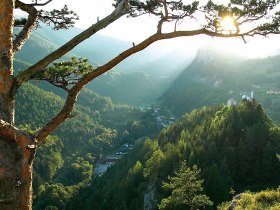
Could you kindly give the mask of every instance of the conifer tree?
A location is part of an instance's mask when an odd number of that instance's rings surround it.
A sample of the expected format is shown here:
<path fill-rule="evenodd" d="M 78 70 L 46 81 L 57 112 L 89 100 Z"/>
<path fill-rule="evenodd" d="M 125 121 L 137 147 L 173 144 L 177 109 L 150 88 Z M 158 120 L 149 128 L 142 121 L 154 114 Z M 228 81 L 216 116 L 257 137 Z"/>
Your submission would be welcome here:
<path fill-rule="evenodd" d="M 206 195 L 202 194 L 203 189 L 202 186 L 203 180 L 199 180 L 198 176 L 200 172 L 196 165 L 191 168 L 187 167 L 186 161 L 184 161 L 180 167 L 179 171 L 175 172 L 175 176 L 171 177 L 168 177 L 169 182 L 164 182 L 162 187 L 167 190 L 171 190 L 171 195 L 166 198 L 163 198 L 159 206 L 159 209 L 175 209 L 179 207 L 190 207 L 191 209 L 195 209 L 207 206 L 212 205 L 212 203 Z"/>
<path fill-rule="evenodd" d="M 56 0 L 0 0 L 0 130 L 0 209 L 31 209 L 32 203 L 32 165 L 36 150 L 52 132 L 62 124 L 71 114 L 78 95 L 82 88 L 95 78 L 108 71 L 128 57 L 144 49 L 153 43 L 160 40 L 181 37 L 204 35 L 227 38 L 236 37 L 246 40 L 247 36 L 279 34 L 280 12 L 274 12 L 279 0 L 258 0 L 254 1 L 248 0 L 231 0 L 228 5 L 214 3 L 210 0 L 204 5 L 200 5 L 199 1 L 165 0 L 115 0 L 115 10 L 106 17 L 94 23 L 88 28 L 54 51 L 31 66 L 15 75 L 13 69 L 13 62 L 14 54 L 20 50 L 32 32 L 41 23 L 52 26 L 56 30 L 72 27 L 78 16 L 66 6 L 59 10 L 45 11 L 43 7 Z M 92 67 L 84 60 L 75 59 L 68 62 L 53 63 L 82 42 L 122 17 L 127 15 L 135 18 L 146 13 L 155 16 L 158 20 L 155 33 L 141 42 L 124 51 L 105 64 L 96 68 Z M 15 127 L 14 117 L 15 113 L 14 103 L 18 90 L 22 85 L 31 80 L 45 80 L 52 84 L 65 90 L 68 94 L 61 110 L 56 116 L 43 126 L 34 134 Z M 178 29 L 178 24 L 183 21 L 199 20 L 197 26 L 187 30 Z M 20 9 L 29 15 L 26 19 L 14 20 L 14 9 Z M 222 26 L 223 19 L 231 17 L 234 25 L 230 30 Z M 164 32 L 163 26 L 167 23 L 174 23 L 174 31 Z M 21 27 L 21 31 L 14 38 L 13 33 L 13 27 Z M 87 2 L 92 5 L 92 0 Z"/>

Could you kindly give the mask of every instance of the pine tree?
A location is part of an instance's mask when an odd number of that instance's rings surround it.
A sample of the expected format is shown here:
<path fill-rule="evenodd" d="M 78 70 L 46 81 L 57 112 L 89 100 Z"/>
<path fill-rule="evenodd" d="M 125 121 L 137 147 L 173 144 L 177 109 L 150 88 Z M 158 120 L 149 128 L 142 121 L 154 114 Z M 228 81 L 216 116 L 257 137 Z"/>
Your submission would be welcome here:
<path fill-rule="evenodd" d="M 276 13 L 271 17 L 271 12 L 277 5 L 277 1 L 272 0 L 255 2 L 250 0 L 240 1 L 231 1 L 230 5 L 216 4 L 210 1 L 205 5 L 199 5 L 199 1 L 188 3 L 181 1 L 157 0 L 137 1 L 133 0 L 115 0 L 115 9 L 111 14 L 95 23 L 60 47 L 36 63 L 14 76 L 13 62 L 14 54 L 18 52 L 41 21 L 47 25 L 51 25 L 56 30 L 72 27 L 77 18 L 76 14 L 65 6 L 60 10 L 46 11 L 41 8 L 55 0 L 0 0 L 0 7 L 0 98 L 0 209 L 31 209 L 32 203 L 32 164 L 37 149 L 54 130 L 70 117 L 81 89 L 92 80 L 108 71 L 130 56 L 146 48 L 154 42 L 165 39 L 203 35 L 228 38 L 233 37 L 243 38 L 247 36 L 275 34 L 279 34 L 280 18 L 280 13 Z M 124 51 L 105 64 L 96 68 L 92 67 L 83 60 L 73 60 L 66 62 L 53 64 L 53 62 L 60 58 L 82 42 L 122 17 L 128 15 L 132 17 L 136 17 L 144 14 L 151 14 L 159 19 L 155 33 L 138 44 Z M 15 109 L 14 104 L 19 88 L 30 80 L 45 80 L 53 85 L 61 88 L 67 92 L 65 103 L 61 109 L 50 121 L 38 129 L 35 134 L 17 128 L 14 121 Z M 198 23 L 194 29 L 177 31 L 178 23 L 184 20 L 189 21 L 198 18 L 204 18 L 204 24 Z M 235 31 L 228 31 L 220 26 L 225 17 L 233 17 Z M 14 21 L 14 9 L 20 9 L 28 14 L 27 20 Z M 174 23 L 174 31 L 166 32 L 162 30 L 165 23 Z M 13 27 L 21 27 L 21 31 L 13 37 Z M 240 31 L 242 24 L 248 25 L 247 31 Z M 264 20 L 261 24 L 248 24 L 255 21 Z"/>
<path fill-rule="evenodd" d="M 169 182 L 164 182 L 162 187 L 166 190 L 171 190 L 171 195 L 166 198 L 163 198 L 159 206 L 158 205 L 159 209 L 173 209 L 179 206 L 189 207 L 192 209 L 198 209 L 196 208 L 212 205 L 212 203 L 206 195 L 202 194 L 203 189 L 202 187 L 203 181 L 198 178 L 200 171 L 195 165 L 191 168 L 187 167 L 186 161 L 184 161 L 180 167 L 179 171 L 175 172 L 175 176 L 171 177 L 168 177 Z"/>

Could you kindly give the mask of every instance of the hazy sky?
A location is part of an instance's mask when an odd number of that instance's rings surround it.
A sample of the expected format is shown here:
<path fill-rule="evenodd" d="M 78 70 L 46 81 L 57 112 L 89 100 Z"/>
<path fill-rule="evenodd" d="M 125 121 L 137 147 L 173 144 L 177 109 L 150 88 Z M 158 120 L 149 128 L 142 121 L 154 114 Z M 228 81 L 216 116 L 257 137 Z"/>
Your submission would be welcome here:
<path fill-rule="evenodd" d="M 239 39 L 221 39 L 202 36 L 196 37 L 186 37 L 182 39 L 164 42 L 167 47 L 182 47 L 195 48 L 204 45 L 216 45 L 225 48 L 229 50 L 238 51 L 250 57 L 263 57 L 280 49 L 280 35 L 278 36 L 274 36 L 268 39 L 260 38 L 253 38 L 247 39 L 247 42 L 246 46 L 243 41 Z M 96 22 L 97 17 L 102 18 L 111 13 L 114 9 L 112 5 L 113 0 L 53 0 L 47 7 L 47 9 L 60 8 L 67 4 L 70 9 L 74 11 L 79 15 L 80 19 L 76 24 L 76 27 L 82 28 L 86 28 Z M 157 23 L 156 19 L 152 18 L 147 15 L 147 16 L 135 18 L 130 18 L 124 17 L 110 25 L 110 26 L 100 32 L 105 35 L 114 37 L 135 42 L 136 43 L 155 32 Z M 24 2 L 30 2 L 30 0 L 24 0 Z"/>

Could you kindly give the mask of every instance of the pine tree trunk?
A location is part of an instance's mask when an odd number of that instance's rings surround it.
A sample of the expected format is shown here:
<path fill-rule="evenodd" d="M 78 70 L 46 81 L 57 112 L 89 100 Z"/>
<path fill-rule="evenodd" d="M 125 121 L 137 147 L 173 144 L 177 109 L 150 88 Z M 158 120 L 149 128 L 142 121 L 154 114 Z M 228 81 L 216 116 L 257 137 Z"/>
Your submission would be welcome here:
<path fill-rule="evenodd" d="M 8 139 L 0 136 L 0 210 L 20 210 L 31 209 L 32 199 L 31 201 L 32 192 L 31 188 L 32 178 L 32 157 L 30 150 L 25 149 L 30 140 L 23 136 L 17 136 L 13 139 Z M 14 97 L 11 92 L 13 84 L 13 68 L 12 63 L 13 59 L 12 44 L 13 20 L 14 0 L 1 0 L 0 3 L 0 120 L 4 120 L 12 125 L 14 124 Z"/>
<path fill-rule="evenodd" d="M 30 141 L 30 139 L 28 139 L 24 136 L 15 136 L 15 139 L 10 139 L 4 138 L 0 136 L 0 210 L 31 210 L 32 204 L 32 165 L 33 155 L 30 150 L 26 147 Z M 0 118 L 8 122 L 13 122 L 13 99 L 8 96 L 10 95 L 2 92 L 0 95 Z"/>
<path fill-rule="evenodd" d="M 28 159 L 24 158 L 24 151 L 16 142 L 5 139 L 0 137 L 0 210 L 30 210 L 31 208 L 32 202 L 31 198 L 32 194 L 32 162 L 29 162 Z"/>

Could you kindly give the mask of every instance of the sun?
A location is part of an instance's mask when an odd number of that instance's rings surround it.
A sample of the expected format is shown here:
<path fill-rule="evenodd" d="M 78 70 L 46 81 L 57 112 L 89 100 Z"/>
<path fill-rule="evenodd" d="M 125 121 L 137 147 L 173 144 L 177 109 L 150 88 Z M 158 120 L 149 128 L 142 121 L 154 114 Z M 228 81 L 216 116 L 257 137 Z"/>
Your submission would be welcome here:
<path fill-rule="evenodd" d="M 236 32 L 237 29 L 235 23 L 234 19 L 230 16 L 227 16 L 223 18 L 222 19 L 220 23 L 220 27 L 223 33 L 232 33 Z"/>

